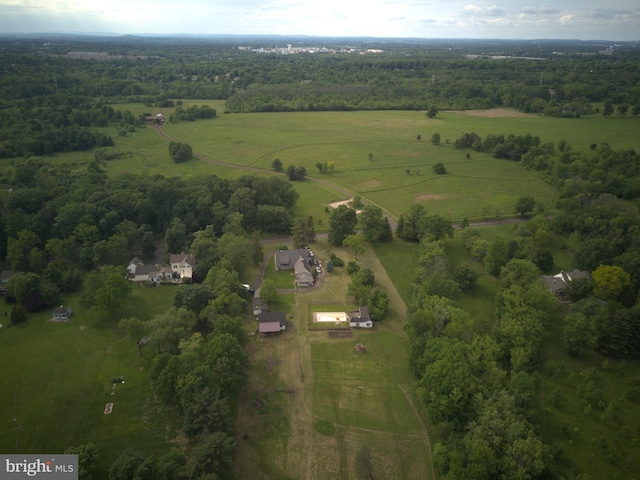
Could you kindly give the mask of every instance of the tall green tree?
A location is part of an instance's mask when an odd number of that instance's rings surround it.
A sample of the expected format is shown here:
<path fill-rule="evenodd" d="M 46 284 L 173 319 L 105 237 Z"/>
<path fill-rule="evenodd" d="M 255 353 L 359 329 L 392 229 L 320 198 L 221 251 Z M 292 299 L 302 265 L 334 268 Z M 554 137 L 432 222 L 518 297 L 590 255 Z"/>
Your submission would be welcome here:
<path fill-rule="evenodd" d="M 265 301 L 268 305 L 272 306 L 277 300 L 278 295 L 277 290 L 275 283 L 272 279 L 265 279 L 262 283 L 260 287 L 260 298 Z"/>
<path fill-rule="evenodd" d="M 378 288 L 372 290 L 368 300 L 368 310 L 372 320 L 377 321 L 381 321 L 386 317 L 389 300 L 387 292 Z"/>
<path fill-rule="evenodd" d="M 124 303 L 131 292 L 132 288 L 131 282 L 127 280 L 125 273 L 122 267 L 105 266 L 96 271 L 92 272 L 86 277 L 82 296 L 80 301 L 84 308 L 97 307 L 112 315 L 114 315 Z"/>
<path fill-rule="evenodd" d="M 594 284 L 594 295 L 604 300 L 620 300 L 626 292 L 631 289 L 631 277 L 624 269 L 618 266 L 610 265 L 600 265 L 597 269 L 592 272 L 592 276 Z"/>
<path fill-rule="evenodd" d="M 167 244 L 167 250 L 171 253 L 182 253 L 187 243 L 187 232 L 185 224 L 178 218 L 173 218 L 170 225 L 165 234 L 165 240 Z"/>
<path fill-rule="evenodd" d="M 307 216 L 307 219 L 297 219 L 291 228 L 292 241 L 295 248 L 301 248 L 309 245 L 315 241 L 315 230 L 312 216 Z"/>
<path fill-rule="evenodd" d="M 357 216 L 355 211 L 345 205 L 341 205 L 330 212 L 329 239 L 329 243 L 335 246 L 341 246 L 346 237 L 353 234 L 357 223 Z"/>
<path fill-rule="evenodd" d="M 362 230 L 364 237 L 368 242 L 377 241 L 382 237 L 386 237 L 387 232 L 385 222 L 386 219 L 382 211 L 379 207 L 371 205 L 366 205 L 358 216 L 358 220 Z"/>
<path fill-rule="evenodd" d="M 18 232 L 17 238 L 9 237 L 7 245 L 7 259 L 11 264 L 12 270 L 23 270 L 32 271 L 42 266 L 40 262 L 34 257 L 34 250 L 36 253 L 41 245 L 41 239 L 32 231 L 23 229 Z M 35 260 L 36 265 L 32 265 L 32 260 Z"/>
<path fill-rule="evenodd" d="M 365 237 L 360 234 L 351 234 L 344 238 L 342 245 L 349 247 L 353 251 L 355 256 L 356 262 L 358 258 L 358 253 L 363 253 L 365 250 L 364 241 L 365 243 Z"/>
<path fill-rule="evenodd" d="M 189 144 L 180 142 L 175 142 L 171 141 L 169 145 L 169 152 L 171 157 L 175 163 L 181 163 L 185 162 L 189 160 L 193 157 L 193 149 Z"/>
<path fill-rule="evenodd" d="M 535 201 L 534 197 L 530 196 L 525 196 L 519 198 L 516 203 L 515 208 L 515 213 L 522 215 L 526 215 L 530 212 L 532 212 L 535 206 Z"/>

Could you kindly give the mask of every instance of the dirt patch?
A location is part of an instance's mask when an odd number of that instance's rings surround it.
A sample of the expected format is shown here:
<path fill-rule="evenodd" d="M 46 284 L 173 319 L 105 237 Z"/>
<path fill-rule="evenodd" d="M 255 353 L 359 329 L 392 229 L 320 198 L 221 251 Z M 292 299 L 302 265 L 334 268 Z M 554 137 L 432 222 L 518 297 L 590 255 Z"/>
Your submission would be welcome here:
<path fill-rule="evenodd" d="M 423 194 L 414 198 L 413 203 L 417 203 L 426 201 L 435 200 L 442 200 L 448 197 L 445 197 L 447 196 L 436 194 Z"/>
<path fill-rule="evenodd" d="M 328 205 L 330 207 L 335 209 L 342 205 L 347 205 L 349 206 L 352 202 L 353 199 L 350 199 L 342 201 L 338 202 L 335 202 Z"/>
<path fill-rule="evenodd" d="M 336 331 L 328 331 L 328 337 L 331 338 L 351 338 L 353 335 L 351 330 L 338 330 Z"/>
<path fill-rule="evenodd" d="M 365 190 L 372 190 L 376 188 L 378 188 L 382 186 L 382 182 L 380 180 L 374 179 L 370 179 L 370 180 L 363 182 L 360 183 L 354 187 L 354 190 L 358 191 Z"/>
<path fill-rule="evenodd" d="M 497 109 L 477 110 L 467 110 L 460 113 L 470 116 L 489 118 L 531 118 L 535 116 L 533 115 L 511 110 L 496 108 Z"/>
<path fill-rule="evenodd" d="M 265 406 L 265 404 L 262 398 L 257 398 L 252 404 L 253 408 L 258 411 L 260 411 L 264 410 Z"/>
<path fill-rule="evenodd" d="M 267 355 L 264 360 L 265 365 L 267 369 L 271 370 L 279 366 L 281 362 L 276 357 L 269 355 Z"/>

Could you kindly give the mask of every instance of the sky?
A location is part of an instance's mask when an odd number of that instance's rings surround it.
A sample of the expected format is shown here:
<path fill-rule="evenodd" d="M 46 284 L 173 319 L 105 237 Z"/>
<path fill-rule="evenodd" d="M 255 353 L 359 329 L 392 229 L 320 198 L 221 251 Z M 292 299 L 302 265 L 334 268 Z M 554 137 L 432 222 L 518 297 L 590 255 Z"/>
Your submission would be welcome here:
<path fill-rule="evenodd" d="M 496 3 L 477 0 L 179 0 L 0 0 L 0 33 L 80 33 L 155 34 L 191 33 L 198 34 L 240 34 L 444 38 L 554 39 L 609 40 L 613 41 L 640 40 L 640 0 L 558 0 L 540 4 L 533 0 L 513 0 Z"/>

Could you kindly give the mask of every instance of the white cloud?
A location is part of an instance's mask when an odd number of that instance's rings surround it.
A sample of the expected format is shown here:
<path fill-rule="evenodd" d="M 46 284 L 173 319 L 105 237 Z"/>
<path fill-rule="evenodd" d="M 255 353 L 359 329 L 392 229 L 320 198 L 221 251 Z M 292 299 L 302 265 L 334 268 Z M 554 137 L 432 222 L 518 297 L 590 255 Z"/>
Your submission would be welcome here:
<path fill-rule="evenodd" d="M 524 6 L 521 11 L 521 15 L 549 15 L 558 14 L 562 11 L 560 9 L 547 6 L 543 5 L 541 6 Z"/>
<path fill-rule="evenodd" d="M 234 34 L 296 34 L 342 36 L 452 37 L 535 38 L 581 38 L 640 39 L 640 11 L 637 0 L 616 0 L 614 9 L 603 0 L 557 0 L 553 3 L 539 3 L 535 0 L 406 0 L 370 0 L 366 3 L 332 0 L 196 0 L 0 0 L 0 32 L 41 31 L 68 31 L 138 33 L 173 33 L 180 32 Z"/>
<path fill-rule="evenodd" d="M 562 16 L 559 20 L 559 22 L 561 25 L 565 25 L 570 24 L 574 22 L 574 16 L 572 15 L 564 15 L 566 16 Z"/>

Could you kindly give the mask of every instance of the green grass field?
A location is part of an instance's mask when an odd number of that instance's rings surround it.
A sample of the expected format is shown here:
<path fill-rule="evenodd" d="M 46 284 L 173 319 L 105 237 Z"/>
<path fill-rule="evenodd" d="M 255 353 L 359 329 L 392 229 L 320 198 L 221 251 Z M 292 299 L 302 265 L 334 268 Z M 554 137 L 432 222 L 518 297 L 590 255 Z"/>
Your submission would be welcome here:
<path fill-rule="evenodd" d="M 640 124 L 639 118 L 607 118 L 600 116 L 588 116 L 578 119 L 559 119 L 534 116 L 510 116 L 510 111 L 500 111 L 494 116 L 476 116 L 463 112 L 444 112 L 435 119 L 427 119 L 422 112 L 303 112 L 259 114 L 221 114 L 215 119 L 164 125 L 163 130 L 175 140 L 190 143 L 196 152 L 222 164 L 260 169 L 266 174 L 272 174 L 271 163 L 277 157 L 286 165 L 304 165 L 309 175 L 338 186 L 342 191 L 304 181 L 295 187 L 304 194 L 294 213 L 301 216 L 309 214 L 326 222 L 322 205 L 345 196 L 344 192 L 360 195 L 370 202 L 381 206 L 396 216 L 407 210 L 413 202 L 423 203 L 428 210 L 456 220 L 492 216 L 497 212 L 511 215 L 516 198 L 530 194 L 548 208 L 557 200 L 555 191 L 533 172 L 525 171 L 517 163 L 496 159 L 487 154 L 472 152 L 471 159 L 450 144 L 463 133 L 473 131 L 482 136 L 489 134 L 539 135 L 543 142 L 566 140 L 577 150 L 587 151 L 591 143 L 607 142 L 615 148 L 640 148 L 640 143 L 635 134 Z M 152 173 L 189 176 L 209 173 L 231 178 L 248 172 L 195 159 L 182 165 L 173 164 L 167 154 L 166 143 L 148 126 L 117 141 L 118 149 L 127 152 L 128 158 L 109 162 L 111 172 L 143 170 Z M 320 174 L 315 164 L 335 161 L 335 170 Z M 435 175 L 431 167 L 437 162 L 443 163 L 449 172 L 445 175 Z M 432 145 L 429 139 L 433 133 L 440 133 L 443 142 L 438 146 Z M 117 107 L 139 113 L 146 110 L 134 104 Z M 168 117 L 173 109 L 157 109 Z M 219 109 L 220 104 L 202 101 Z"/>
<path fill-rule="evenodd" d="M 78 304 L 78 295 L 65 298 L 65 303 L 75 310 L 68 323 L 49 322 L 51 311 L 34 314 L 23 324 L 9 327 L 5 324 L 0 331 L 0 363 L 4 366 L 0 371 L 0 451 L 8 453 L 43 452 L 61 452 L 70 446 L 93 442 L 99 445 L 101 468 L 105 471 L 126 446 L 133 446 L 150 454 L 166 450 L 166 440 L 173 430 L 173 422 L 166 412 L 155 403 L 147 372 L 152 354 L 145 351 L 139 356 L 137 347 L 113 321 L 91 311 L 84 311 Z M 146 320 L 169 307 L 173 299 L 164 288 L 152 289 L 135 289 L 122 313 L 124 317 L 135 316 Z M 112 384 L 112 377 L 124 376 L 125 384 Z M 103 413 L 107 403 L 114 403 L 112 414 Z"/>

